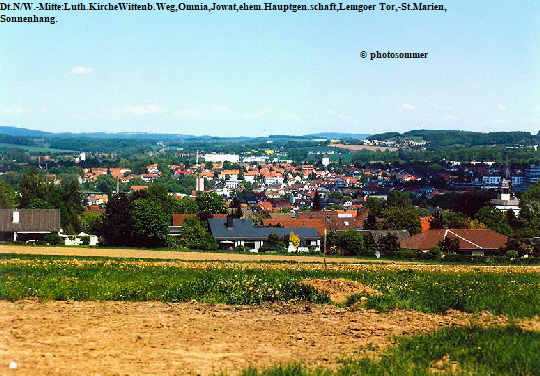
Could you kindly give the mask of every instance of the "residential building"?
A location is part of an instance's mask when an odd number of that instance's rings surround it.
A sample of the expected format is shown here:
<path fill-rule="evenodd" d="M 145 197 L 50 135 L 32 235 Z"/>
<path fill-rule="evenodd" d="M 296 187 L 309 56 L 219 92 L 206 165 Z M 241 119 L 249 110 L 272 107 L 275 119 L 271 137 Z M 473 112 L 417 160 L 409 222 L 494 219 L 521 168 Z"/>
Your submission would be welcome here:
<path fill-rule="evenodd" d="M 321 237 L 317 232 L 315 228 L 299 227 L 255 227 L 251 219 L 243 218 L 235 218 L 229 217 L 224 219 L 220 218 L 209 218 L 208 221 L 212 235 L 215 237 L 219 244 L 220 248 L 234 248 L 242 246 L 247 247 L 253 252 L 258 252 L 261 247 L 270 234 L 274 233 L 281 237 L 288 235 L 292 232 L 301 239 L 301 243 L 298 252 L 308 251 L 310 246 L 314 247 L 314 250 L 320 250 L 320 243 Z M 289 252 L 295 252 L 294 247 L 289 246 Z"/>
<path fill-rule="evenodd" d="M 489 255 L 497 253 L 500 247 L 504 246 L 508 240 L 507 236 L 498 233 L 490 229 L 432 229 L 401 240 L 399 245 L 403 248 L 406 248 L 425 251 L 438 246 L 439 242 L 447 237 L 459 239 L 459 252 L 464 254 L 475 255 Z"/>

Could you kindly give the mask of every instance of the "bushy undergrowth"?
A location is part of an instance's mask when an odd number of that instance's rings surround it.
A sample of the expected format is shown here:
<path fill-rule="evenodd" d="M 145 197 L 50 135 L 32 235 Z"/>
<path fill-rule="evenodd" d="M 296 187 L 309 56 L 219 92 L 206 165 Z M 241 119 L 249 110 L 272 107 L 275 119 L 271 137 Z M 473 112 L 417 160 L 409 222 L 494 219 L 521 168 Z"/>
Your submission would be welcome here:
<path fill-rule="evenodd" d="M 241 376 L 298 376 L 335 374 L 340 375 L 431 375 L 435 373 L 452 374 L 497 375 L 540 375 L 540 332 L 524 330 L 516 326 L 483 328 L 476 327 L 449 327 L 433 333 L 398 339 L 398 344 L 384 352 L 379 361 L 366 358 L 358 360 L 343 360 L 344 365 L 333 373 L 319 369 L 311 370 L 300 365 L 278 366 L 265 370 L 247 369 Z"/>
<path fill-rule="evenodd" d="M 250 264 L 221 264 L 189 263 L 183 264 L 165 262 L 96 260 L 92 261 L 47 258 L 18 262 L 3 261 L 0 265 L 0 299 L 15 300 L 35 297 L 40 299 L 63 300 L 130 300 L 139 301 L 152 300 L 179 302 L 193 300 L 211 303 L 244 304 L 256 304 L 269 301 L 296 300 L 315 302 L 328 302 L 328 296 L 298 282 L 306 278 L 347 278 L 358 281 L 381 292 L 382 296 L 370 296 L 366 303 L 368 308 L 386 311 L 396 308 L 438 313 L 453 309 L 468 312 L 488 311 L 514 317 L 524 317 L 540 315 L 540 274 L 532 272 L 516 272 L 511 269 L 504 269 L 494 272 L 483 272 L 479 269 L 447 272 L 432 271 L 379 269 L 372 268 L 355 272 L 347 271 L 327 271 L 311 268 L 307 265 L 291 263 L 283 264 L 259 263 L 259 267 L 250 269 Z M 349 305 L 360 299 L 360 295 L 349 298 Z"/>

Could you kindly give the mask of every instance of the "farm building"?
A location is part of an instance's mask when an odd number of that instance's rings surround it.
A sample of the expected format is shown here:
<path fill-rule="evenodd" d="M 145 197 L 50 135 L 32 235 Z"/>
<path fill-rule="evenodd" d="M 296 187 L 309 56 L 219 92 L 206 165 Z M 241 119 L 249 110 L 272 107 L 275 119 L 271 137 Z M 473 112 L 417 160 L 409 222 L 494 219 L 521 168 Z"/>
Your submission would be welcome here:
<path fill-rule="evenodd" d="M 0 241 L 16 241 L 41 240 L 45 234 L 52 233 L 58 233 L 60 230 L 60 211 L 57 209 L 0 209 Z"/>

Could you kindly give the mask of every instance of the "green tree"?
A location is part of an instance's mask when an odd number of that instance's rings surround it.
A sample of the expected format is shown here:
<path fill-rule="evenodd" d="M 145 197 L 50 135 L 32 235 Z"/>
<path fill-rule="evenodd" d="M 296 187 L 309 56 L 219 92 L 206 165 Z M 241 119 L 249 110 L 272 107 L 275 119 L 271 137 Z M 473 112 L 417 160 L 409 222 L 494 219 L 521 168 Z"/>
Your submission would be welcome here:
<path fill-rule="evenodd" d="M 222 197 L 215 193 L 211 192 L 212 193 L 204 193 L 196 197 L 196 201 L 199 209 L 199 213 L 208 214 L 226 214 L 228 211 L 227 205 L 226 205 Z"/>
<path fill-rule="evenodd" d="M 202 221 L 197 218 L 190 217 L 184 219 L 182 226 L 180 238 L 181 238 L 181 244 L 190 249 L 198 249 L 206 251 L 214 251 L 218 249 L 218 245 L 216 241 Z"/>
<path fill-rule="evenodd" d="M 286 246 L 285 245 L 282 238 L 278 236 L 275 232 L 271 232 L 268 237 L 267 240 L 264 241 L 262 249 L 266 251 L 277 252 L 281 252 L 285 251 Z"/>
<path fill-rule="evenodd" d="M 241 203 L 239 199 L 235 197 L 232 201 L 231 204 L 232 211 L 231 216 L 234 218 L 241 218 L 243 214 L 242 211 Z"/>
<path fill-rule="evenodd" d="M 363 235 L 365 248 L 369 250 L 373 250 L 377 249 L 377 244 L 374 239 L 371 233 L 372 232 L 364 232 Z"/>
<path fill-rule="evenodd" d="M 320 195 L 318 191 L 315 191 L 312 202 L 312 210 L 314 211 L 318 211 L 322 210 L 321 196 Z"/>
<path fill-rule="evenodd" d="M 132 229 L 132 202 L 128 195 L 124 193 L 119 193 L 110 197 L 106 207 L 106 212 L 103 218 L 102 231 L 102 235 L 107 245 L 116 246 L 134 245 Z"/>
<path fill-rule="evenodd" d="M 453 254 L 458 252 L 459 248 L 459 238 L 454 238 L 446 237 L 438 243 L 438 245 L 441 251 L 446 254 Z"/>
<path fill-rule="evenodd" d="M 173 214 L 197 214 L 198 212 L 198 207 L 196 201 L 191 199 L 187 197 L 185 197 L 181 199 L 173 199 L 172 201 L 172 205 L 171 209 Z"/>
<path fill-rule="evenodd" d="M 386 205 L 386 207 L 412 207 L 412 197 L 410 193 L 397 191 L 396 192 L 395 190 L 390 192 L 387 198 Z"/>
<path fill-rule="evenodd" d="M 25 173 L 19 187 L 20 196 L 20 208 L 30 208 L 29 204 L 33 201 L 38 202 L 37 200 L 42 201 L 47 201 L 47 197 L 49 190 L 49 185 L 46 183 L 43 175 L 34 170 Z"/>
<path fill-rule="evenodd" d="M 91 212 L 84 212 L 81 217 L 81 223 L 82 231 L 89 234 L 100 234 L 102 226 L 103 214 L 99 213 Z"/>
<path fill-rule="evenodd" d="M 400 249 L 400 245 L 397 236 L 391 233 L 388 233 L 387 235 L 380 237 L 378 243 L 378 247 L 381 252 L 388 252 L 397 251 Z"/>
<path fill-rule="evenodd" d="M 59 187 L 50 188 L 49 196 L 54 196 L 49 198 L 50 202 L 54 203 L 55 207 L 60 209 L 61 219 L 61 223 L 65 232 L 77 234 L 81 231 L 81 216 L 84 210 L 82 195 L 80 189 L 80 185 L 77 180 L 70 180 L 61 183 L 63 184 Z"/>
<path fill-rule="evenodd" d="M 362 235 L 356 231 L 351 229 L 338 233 L 336 244 L 340 250 L 340 253 L 346 256 L 352 256 L 359 255 L 364 249 L 364 240 Z"/>
<path fill-rule="evenodd" d="M 406 230 L 412 235 L 419 233 L 421 230 L 420 217 L 417 211 L 412 207 L 391 207 L 384 209 L 381 213 L 382 218 L 384 218 L 382 225 L 383 229 L 387 229 Z"/>
<path fill-rule="evenodd" d="M 443 224 L 444 228 L 453 228 L 460 229 L 467 228 L 467 218 L 464 214 L 450 210 L 444 210 L 441 214 Z"/>
<path fill-rule="evenodd" d="M 437 210 L 432 217 L 430 221 L 430 229 L 440 229 L 444 228 L 443 216 L 442 215 L 442 210 Z"/>
<path fill-rule="evenodd" d="M 521 223 L 521 227 L 518 232 L 523 236 L 533 237 L 534 236 L 540 236 L 540 181 L 538 181 L 524 192 L 519 203 L 520 209 L 519 220 Z"/>
<path fill-rule="evenodd" d="M 151 247 L 165 246 L 168 234 L 168 227 L 170 223 L 170 215 L 167 214 L 160 203 L 148 198 L 141 198 L 133 201 L 133 205 L 131 213 L 132 231 L 134 237 L 134 241 L 139 245 Z"/>
<path fill-rule="evenodd" d="M 502 234 L 507 235 L 511 235 L 513 231 L 511 227 L 508 222 L 508 219 L 504 212 L 492 207 L 485 206 L 476 213 L 475 218 L 481 222 L 487 227 Z"/>
<path fill-rule="evenodd" d="M 104 175 L 99 175 L 96 181 L 95 186 L 97 191 L 102 192 L 110 196 L 114 192 L 116 191 L 117 181 L 115 178 L 110 175 L 106 174 L 102 174 Z"/>
<path fill-rule="evenodd" d="M 16 207 L 18 204 L 18 198 L 16 193 L 13 187 L 4 181 L 0 180 L 0 209 L 10 209 Z"/>

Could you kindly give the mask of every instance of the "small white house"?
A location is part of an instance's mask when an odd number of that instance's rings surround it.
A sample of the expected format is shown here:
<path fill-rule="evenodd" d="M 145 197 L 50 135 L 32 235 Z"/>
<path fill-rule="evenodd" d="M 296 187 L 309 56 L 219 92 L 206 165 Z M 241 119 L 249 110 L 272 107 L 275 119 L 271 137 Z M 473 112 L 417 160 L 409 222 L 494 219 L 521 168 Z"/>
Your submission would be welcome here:
<path fill-rule="evenodd" d="M 61 233 L 59 233 L 60 237 L 64 240 L 64 244 L 73 246 L 74 245 L 88 245 L 93 246 L 98 245 L 98 239 L 97 235 L 90 235 L 83 232 L 82 232 L 78 235 L 68 235 Z M 88 242 L 88 244 L 84 244 L 86 239 Z"/>

